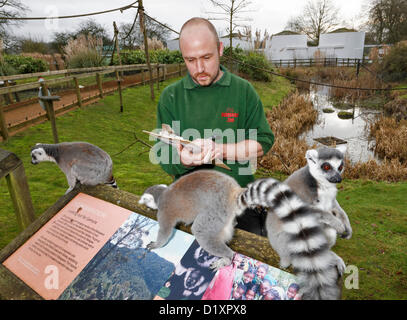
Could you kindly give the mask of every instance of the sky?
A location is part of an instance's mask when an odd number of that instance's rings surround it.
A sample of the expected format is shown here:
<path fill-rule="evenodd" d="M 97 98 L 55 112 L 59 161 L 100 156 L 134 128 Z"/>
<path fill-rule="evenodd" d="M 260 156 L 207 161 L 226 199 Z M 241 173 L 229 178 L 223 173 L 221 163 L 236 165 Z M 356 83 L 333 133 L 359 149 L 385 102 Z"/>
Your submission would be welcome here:
<path fill-rule="evenodd" d="M 283 31 L 290 17 L 300 15 L 307 0 L 248 0 L 252 3 L 248 8 L 251 12 L 241 13 L 242 17 L 252 19 L 245 23 L 251 25 L 252 33 L 258 28 L 263 33 L 266 28 L 269 34 L 273 34 Z M 209 0 L 143 0 L 145 12 L 159 21 L 167 24 L 178 31 L 186 20 L 192 17 L 198 16 L 207 18 L 211 16 L 208 12 L 215 11 Z M 26 17 L 74 15 L 112 9 L 128 5 L 136 0 L 68 0 L 21 0 L 31 10 L 26 13 Z M 12 26 L 10 30 L 17 36 L 29 36 L 35 39 L 46 41 L 51 41 L 53 32 L 74 31 L 82 21 L 86 21 L 90 17 L 82 18 L 53 20 L 27 21 L 20 25 L 20 27 Z M 354 26 L 360 20 L 359 16 L 368 0 L 343 0 L 334 2 L 338 9 L 341 20 L 353 21 L 350 26 Z M 113 20 L 119 25 L 123 23 L 132 23 L 137 9 L 130 9 L 120 13 L 119 11 L 91 17 L 105 27 L 112 36 Z M 212 21 L 217 30 L 223 35 L 227 26 L 226 21 Z M 170 38 L 177 38 L 177 34 L 171 33 Z"/>

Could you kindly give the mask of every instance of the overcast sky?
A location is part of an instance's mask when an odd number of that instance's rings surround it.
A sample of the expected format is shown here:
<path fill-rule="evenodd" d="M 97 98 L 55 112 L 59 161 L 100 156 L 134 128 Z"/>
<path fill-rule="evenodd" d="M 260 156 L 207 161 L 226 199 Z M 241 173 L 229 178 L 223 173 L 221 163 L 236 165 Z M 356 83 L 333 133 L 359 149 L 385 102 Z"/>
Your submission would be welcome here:
<path fill-rule="evenodd" d="M 289 18 L 300 14 L 307 0 L 252 0 L 249 8 L 254 10 L 241 16 L 253 19 L 247 23 L 251 25 L 253 33 L 258 28 L 263 33 L 266 28 L 269 34 L 274 34 L 283 30 Z M 208 0 L 143 0 L 146 13 L 160 21 L 169 25 L 174 29 L 178 31 L 186 20 L 194 16 L 209 17 L 208 11 L 215 11 Z M 102 11 L 124 6 L 135 1 L 132 0 L 29 0 L 22 1 L 31 11 L 27 12 L 26 16 L 36 17 L 41 16 L 70 15 Z M 53 33 L 76 29 L 79 23 L 89 18 L 62 19 L 52 23 L 45 21 L 26 21 L 19 27 L 12 27 L 11 31 L 17 35 L 29 35 L 33 38 L 49 41 Z M 359 21 L 358 15 L 362 12 L 363 6 L 368 0 L 343 0 L 334 2 L 338 9 L 341 20 L 353 21 L 355 27 Z M 116 12 L 93 16 L 95 20 L 105 26 L 112 35 L 112 24 L 114 20 L 117 24 L 133 22 L 136 9 L 132 9 L 122 12 Z M 223 34 L 226 27 L 226 22 L 220 21 L 214 21 L 215 28 Z M 177 38 L 176 34 L 172 33 L 170 38 Z"/>

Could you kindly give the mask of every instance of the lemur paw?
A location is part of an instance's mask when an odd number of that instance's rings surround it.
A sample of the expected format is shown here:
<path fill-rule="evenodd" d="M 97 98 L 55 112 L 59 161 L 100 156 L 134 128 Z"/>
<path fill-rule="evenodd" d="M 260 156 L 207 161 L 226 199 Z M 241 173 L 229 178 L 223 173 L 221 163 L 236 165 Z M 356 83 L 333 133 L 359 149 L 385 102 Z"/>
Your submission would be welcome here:
<path fill-rule="evenodd" d="M 291 263 L 289 259 L 290 258 L 280 258 L 280 264 L 279 262 L 280 267 L 285 269 L 289 267 Z"/>
<path fill-rule="evenodd" d="M 343 259 L 335 254 L 336 256 L 337 261 L 336 264 L 337 269 L 340 276 L 342 276 L 344 274 L 346 267 L 345 263 L 344 263 Z"/>
<path fill-rule="evenodd" d="M 211 264 L 210 267 L 212 269 L 215 271 L 216 271 L 222 268 L 231 264 L 232 260 L 233 259 L 227 258 L 221 258 Z"/>

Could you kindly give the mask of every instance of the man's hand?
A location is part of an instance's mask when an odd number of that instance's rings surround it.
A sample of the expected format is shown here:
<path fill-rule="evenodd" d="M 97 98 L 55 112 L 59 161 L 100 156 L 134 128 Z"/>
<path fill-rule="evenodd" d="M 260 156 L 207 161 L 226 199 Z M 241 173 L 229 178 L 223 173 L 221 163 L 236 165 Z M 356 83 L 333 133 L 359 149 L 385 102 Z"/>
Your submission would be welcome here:
<path fill-rule="evenodd" d="M 198 166 L 204 164 L 212 163 L 212 161 L 216 158 L 222 159 L 222 152 L 221 145 L 215 144 L 212 140 L 208 139 L 196 139 L 190 143 L 201 148 L 201 152 L 194 152 L 193 148 L 179 144 L 177 146 L 177 151 L 180 156 L 180 160 L 183 165 L 188 167 L 191 166 Z"/>

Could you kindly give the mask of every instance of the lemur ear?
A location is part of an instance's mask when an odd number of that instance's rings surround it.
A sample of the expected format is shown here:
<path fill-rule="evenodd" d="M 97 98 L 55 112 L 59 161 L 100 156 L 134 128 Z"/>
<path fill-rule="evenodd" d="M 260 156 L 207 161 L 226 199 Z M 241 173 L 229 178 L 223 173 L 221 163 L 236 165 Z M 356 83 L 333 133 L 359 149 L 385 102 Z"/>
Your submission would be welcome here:
<path fill-rule="evenodd" d="M 42 143 L 37 143 L 35 144 L 36 146 L 41 144 Z"/>
<path fill-rule="evenodd" d="M 314 149 L 309 149 L 311 150 L 307 150 L 306 155 L 307 162 L 310 163 L 310 160 L 312 164 L 316 164 L 318 157 L 318 151 Z"/>
<path fill-rule="evenodd" d="M 340 151 L 341 153 L 345 154 L 347 149 L 347 143 L 343 144 L 340 144 L 336 146 L 336 149 Z"/>

